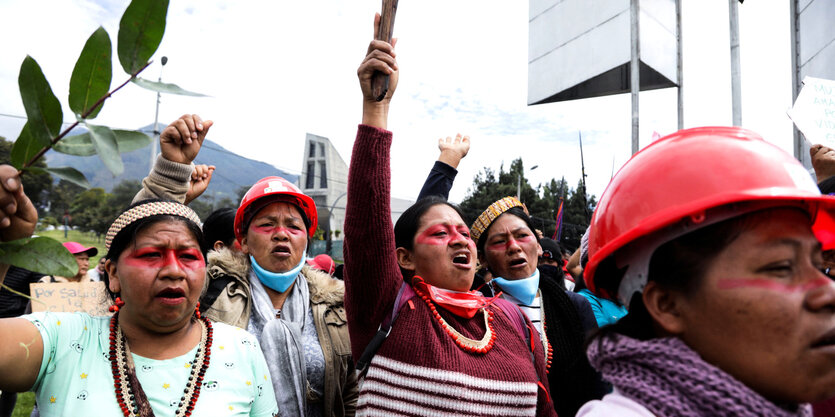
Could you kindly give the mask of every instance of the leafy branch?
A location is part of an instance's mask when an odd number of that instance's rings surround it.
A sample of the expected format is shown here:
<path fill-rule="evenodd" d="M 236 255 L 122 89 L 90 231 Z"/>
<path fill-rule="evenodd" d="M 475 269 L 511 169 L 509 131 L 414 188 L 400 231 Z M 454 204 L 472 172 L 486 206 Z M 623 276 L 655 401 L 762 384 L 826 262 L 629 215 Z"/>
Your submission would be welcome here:
<path fill-rule="evenodd" d="M 82 173 L 72 167 L 42 168 L 33 165 L 50 150 L 77 155 L 97 155 L 114 176 L 120 175 L 124 169 L 120 153 L 150 144 L 151 138 L 141 133 L 113 129 L 87 122 L 98 115 L 107 99 L 130 82 L 153 90 L 137 76 L 150 65 L 150 59 L 159 47 L 165 30 L 168 0 L 131 0 L 120 21 L 117 50 L 120 64 L 130 78 L 111 91 L 112 71 L 112 47 L 110 37 L 104 28 L 100 27 L 88 38 L 74 67 L 70 81 L 68 103 L 77 121 L 62 131 L 63 114 L 62 107 L 35 59 L 28 55 L 22 62 L 18 79 L 19 89 L 28 120 L 11 150 L 10 161 L 21 176 L 25 172 L 46 172 L 86 188 L 90 186 Z M 0 243 L 0 263 L 7 264 L 46 274 L 74 276 L 78 268 L 74 258 L 58 241 L 44 237 L 34 237 Z M 89 133 L 67 137 L 72 130 L 83 123 Z"/>
<path fill-rule="evenodd" d="M 53 139 L 51 140 L 49 145 L 43 148 L 23 165 L 18 175 L 22 175 L 24 171 L 31 166 L 59 141 L 65 137 L 69 132 L 80 124 L 81 120 L 77 120 Z M 102 105 L 106 99 L 110 98 L 115 93 L 134 79 L 154 61 L 150 61 L 141 68 L 132 74 L 130 78 L 114 89 L 98 99 L 85 113 L 80 116 L 82 120 L 88 117 Z"/>

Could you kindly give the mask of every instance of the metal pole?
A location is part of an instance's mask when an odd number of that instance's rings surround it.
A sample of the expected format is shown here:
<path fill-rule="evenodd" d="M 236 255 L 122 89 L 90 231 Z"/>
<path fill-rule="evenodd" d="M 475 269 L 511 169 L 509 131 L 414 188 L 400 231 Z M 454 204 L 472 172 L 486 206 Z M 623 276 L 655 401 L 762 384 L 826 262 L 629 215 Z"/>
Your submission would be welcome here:
<path fill-rule="evenodd" d="M 741 92 L 739 38 L 738 0 L 729 0 L 730 41 L 731 65 L 732 108 L 733 118 L 733 126 L 742 126 Z"/>
<path fill-rule="evenodd" d="M 521 201 L 520 193 L 521 189 L 521 173 L 517 173 L 517 193 L 516 197 Z"/>
<path fill-rule="evenodd" d="M 636 153 L 639 149 L 639 102 L 640 80 L 640 61 L 639 22 L 639 0 L 631 0 L 630 14 L 631 28 L 631 53 L 630 76 L 631 101 L 632 111 L 632 154 Z"/>
<path fill-rule="evenodd" d="M 332 246 L 332 231 L 333 215 L 333 211 L 335 208 L 337 202 L 348 193 L 344 192 L 338 196 L 331 205 L 329 209 L 328 216 L 328 235 L 326 243 L 326 251 L 329 256 L 334 256 L 331 254 Z"/>
<path fill-rule="evenodd" d="M 584 206 L 584 210 L 586 214 L 586 222 L 590 221 L 591 215 L 588 210 L 588 202 L 586 198 L 587 193 L 586 182 L 586 176 L 584 168 L 584 159 L 582 143 L 582 139 L 581 132 L 578 132 L 580 148 L 581 158 L 581 177 L 583 190 L 583 194 L 582 194 Z"/>
<path fill-rule="evenodd" d="M 799 57 L 800 44 L 799 43 L 799 31 L 798 0 L 790 0 L 790 23 L 791 45 L 792 102 L 793 104 L 796 100 L 801 88 Z M 804 144 L 795 125 L 792 122 L 793 142 L 794 156 L 804 164 L 808 168 L 808 155 L 804 150 Z"/>
<path fill-rule="evenodd" d="M 684 113 L 683 109 L 684 105 L 683 98 L 683 51 L 682 28 L 682 0 L 676 0 L 676 28 L 677 50 L 677 106 L 677 129 L 679 130 L 683 129 Z"/>
<path fill-rule="evenodd" d="M 156 147 L 159 140 L 160 132 L 158 124 L 158 117 L 159 109 L 161 98 L 161 94 L 158 90 L 156 98 L 156 106 L 154 123 L 153 128 L 153 139 L 151 145 L 151 150 L 149 164 L 149 172 L 153 170 L 154 165 L 156 156 Z M 162 56 L 161 61 L 162 67 L 161 67 L 159 76 L 158 81 L 161 82 L 162 69 L 166 64 L 168 60 L 166 56 Z"/>

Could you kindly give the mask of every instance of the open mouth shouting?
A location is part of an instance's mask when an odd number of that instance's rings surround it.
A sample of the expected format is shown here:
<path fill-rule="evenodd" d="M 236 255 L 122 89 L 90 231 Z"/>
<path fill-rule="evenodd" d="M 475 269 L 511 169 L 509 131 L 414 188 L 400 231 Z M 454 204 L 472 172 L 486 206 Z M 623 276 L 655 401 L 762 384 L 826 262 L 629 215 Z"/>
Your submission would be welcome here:
<path fill-rule="evenodd" d="M 275 246 L 271 252 L 272 255 L 281 258 L 291 257 L 291 249 L 289 245 L 280 244 L 280 245 Z"/>
<path fill-rule="evenodd" d="M 186 301 L 185 292 L 182 288 L 172 287 L 168 287 L 159 292 L 155 295 L 155 299 L 163 304 L 170 305 L 177 305 L 182 303 Z"/>
<path fill-rule="evenodd" d="M 457 267 L 463 269 L 471 269 L 471 253 L 468 251 L 458 251 L 453 254 L 452 263 Z"/>

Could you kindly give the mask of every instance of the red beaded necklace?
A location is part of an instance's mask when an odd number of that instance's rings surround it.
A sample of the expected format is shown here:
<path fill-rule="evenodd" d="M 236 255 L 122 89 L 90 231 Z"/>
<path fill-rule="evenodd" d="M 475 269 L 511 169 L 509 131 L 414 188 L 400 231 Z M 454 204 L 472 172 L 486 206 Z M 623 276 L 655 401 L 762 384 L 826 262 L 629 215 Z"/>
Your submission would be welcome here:
<path fill-rule="evenodd" d="M 491 350 L 495 342 L 496 338 L 492 323 L 493 319 L 493 312 L 485 308 L 480 309 L 484 316 L 486 330 L 484 336 L 481 340 L 476 340 L 468 338 L 460 333 L 447 323 L 439 313 L 428 294 L 417 286 L 413 286 L 413 289 L 417 295 L 425 301 L 433 315 L 439 322 L 445 331 L 455 342 L 461 349 L 473 353 L 484 354 Z"/>
<path fill-rule="evenodd" d="M 134 373 L 132 359 L 128 345 L 118 323 L 118 312 L 111 317 L 110 328 L 110 345 L 109 356 L 114 382 L 116 397 L 120 407 L 125 417 L 139 416 L 138 397 L 127 375 Z M 198 322 L 201 327 L 201 338 L 184 392 L 175 414 L 179 416 L 191 416 L 200 393 L 202 382 L 209 365 L 213 333 L 211 322 L 206 317 L 200 318 L 198 313 Z M 153 416 L 152 409 L 149 414 Z"/>

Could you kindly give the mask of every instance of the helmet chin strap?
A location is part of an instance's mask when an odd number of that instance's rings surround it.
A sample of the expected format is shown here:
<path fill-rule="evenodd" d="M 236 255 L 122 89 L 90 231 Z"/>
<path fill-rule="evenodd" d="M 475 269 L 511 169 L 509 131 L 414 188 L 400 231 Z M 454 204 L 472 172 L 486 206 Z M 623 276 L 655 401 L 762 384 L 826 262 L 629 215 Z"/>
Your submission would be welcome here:
<path fill-rule="evenodd" d="M 764 200 L 731 204 L 721 206 L 692 214 L 679 221 L 648 236 L 644 236 L 615 253 L 615 263 L 617 268 L 626 270 L 618 288 L 618 300 L 628 308 L 631 300 L 635 293 L 641 293 L 647 284 L 650 260 L 654 252 L 662 245 L 691 232 L 729 219 L 765 209 L 780 207 L 791 207 L 795 206 L 808 212 L 808 203 Z"/>

